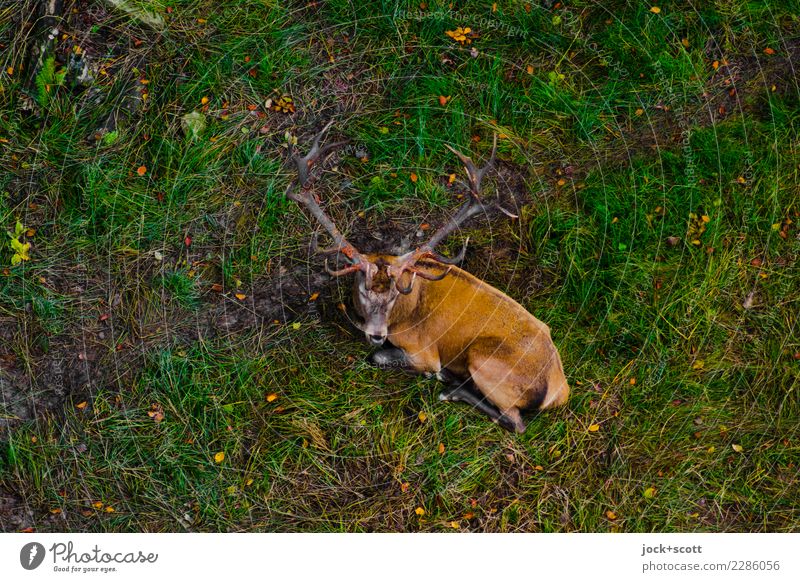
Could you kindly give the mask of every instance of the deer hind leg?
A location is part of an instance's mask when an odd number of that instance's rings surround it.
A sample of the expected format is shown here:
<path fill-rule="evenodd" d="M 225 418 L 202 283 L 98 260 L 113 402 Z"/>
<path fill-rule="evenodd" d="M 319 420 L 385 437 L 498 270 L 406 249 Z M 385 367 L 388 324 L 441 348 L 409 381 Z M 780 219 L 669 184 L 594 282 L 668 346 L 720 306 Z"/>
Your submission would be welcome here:
<path fill-rule="evenodd" d="M 502 426 L 509 425 L 509 430 L 519 433 L 525 432 L 526 424 L 521 417 L 520 406 L 524 404 L 521 398 L 523 392 L 519 388 L 519 383 L 513 371 L 509 370 L 506 363 L 497 357 L 470 354 L 468 368 L 472 379 L 479 392 L 501 413 L 505 420 Z"/>
<path fill-rule="evenodd" d="M 467 387 L 467 382 L 452 386 L 440 393 L 439 399 L 443 401 L 456 402 L 462 402 L 470 405 L 490 418 L 494 422 L 506 429 L 512 432 L 516 430 L 516 426 L 513 420 L 502 413 L 483 396 L 474 392 Z"/>

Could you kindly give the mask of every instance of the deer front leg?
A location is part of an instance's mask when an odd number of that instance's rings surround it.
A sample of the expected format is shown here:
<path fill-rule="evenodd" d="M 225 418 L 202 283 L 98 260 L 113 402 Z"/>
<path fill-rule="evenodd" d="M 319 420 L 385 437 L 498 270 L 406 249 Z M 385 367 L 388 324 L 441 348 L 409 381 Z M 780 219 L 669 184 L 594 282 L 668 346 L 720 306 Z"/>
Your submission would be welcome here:
<path fill-rule="evenodd" d="M 374 365 L 380 368 L 385 369 L 397 368 L 408 369 L 412 368 L 411 364 L 405 352 L 399 348 L 394 347 L 376 351 L 369 357 L 369 361 Z"/>

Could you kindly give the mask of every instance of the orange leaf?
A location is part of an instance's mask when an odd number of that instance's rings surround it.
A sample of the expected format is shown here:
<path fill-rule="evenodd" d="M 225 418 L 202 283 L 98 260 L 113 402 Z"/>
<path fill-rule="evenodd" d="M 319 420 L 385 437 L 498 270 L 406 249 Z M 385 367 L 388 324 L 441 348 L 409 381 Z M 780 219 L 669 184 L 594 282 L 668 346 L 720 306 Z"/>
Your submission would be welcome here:
<path fill-rule="evenodd" d="M 414 183 L 416 183 L 418 181 L 418 177 L 415 173 L 411 173 L 410 176 L 410 180 Z"/>
<path fill-rule="evenodd" d="M 440 105 L 444 107 L 448 102 L 450 100 L 450 96 L 445 97 L 445 96 L 440 95 L 438 98 L 439 102 Z"/>
<path fill-rule="evenodd" d="M 420 517 L 425 515 L 425 510 L 421 507 L 417 507 L 415 510 L 416 515 L 420 516 Z"/>
<path fill-rule="evenodd" d="M 439 443 L 438 447 L 438 451 L 440 455 L 444 454 L 445 450 L 445 447 L 443 443 Z"/>
<path fill-rule="evenodd" d="M 136 171 L 139 176 L 143 176 L 146 174 L 147 170 L 146 166 L 142 165 L 143 166 L 139 166 Z"/>
<path fill-rule="evenodd" d="M 764 49 L 764 53 L 768 55 L 773 55 L 775 52 L 775 50 L 769 47 L 768 47 Z"/>
<path fill-rule="evenodd" d="M 655 13 L 653 14 L 658 14 L 661 12 L 661 8 L 657 6 L 654 6 L 650 8 L 650 12 Z"/>
<path fill-rule="evenodd" d="M 240 293 L 236 293 L 235 296 L 238 300 L 243 301 L 245 300 L 247 296 L 244 294 Z"/>
<path fill-rule="evenodd" d="M 269 393 L 266 398 L 267 402 L 271 402 L 275 401 L 278 397 L 278 394 L 274 393 Z"/>
<path fill-rule="evenodd" d="M 82 410 L 86 408 L 88 404 L 87 401 L 84 401 L 76 405 L 76 408 L 80 410 Z"/>

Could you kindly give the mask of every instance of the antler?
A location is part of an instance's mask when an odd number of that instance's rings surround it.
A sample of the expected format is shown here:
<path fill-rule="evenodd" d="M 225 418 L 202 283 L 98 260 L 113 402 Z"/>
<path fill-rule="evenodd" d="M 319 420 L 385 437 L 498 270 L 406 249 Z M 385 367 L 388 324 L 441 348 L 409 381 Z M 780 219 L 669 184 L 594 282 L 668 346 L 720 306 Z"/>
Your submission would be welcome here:
<path fill-rule="evenodd" d="M 420 260 L 427 257 L 433 258 L 439 262 L 452 265 L 463 260 L 469 240 L 467 237 L 459 254 L 452 258 L 446 258 L 434 251 L 436 246 L 471 217 L 481 213 L 485 213 L 489 206 L 493 206 L 510 216 L 516 218 L 516 216 L 503 208 L 496 202 L 490 205 L 483 202 L 480 198 L 482 179 L 494 164 L 497 146 L 497 134 L 494 134 L 492 151 L 488 161 L 483 167 L 478 168 L 471 159 L 449 145 L 445 144 L 448 149 L 457 155 L 464 165 L 469 182 L 470 193 L 468 198 L 451 219 L 436 231 L 426 243 L 404 256 L 399 264 L 392 267 L 395 273 L 397 288 L 402 293 L 409 293 L 413 285 L 415 274 L 430 280 L 439 280 L 446 276 L 450 269 L 439 276 L 432 276 L 418 270 L 413 266 Z M 408 287 L 401 287 L 399 283 L 400 277 L 406 270 L 415 273 Z"/>
<path fill-rule="evenodd" d="M 325 229 L 334 241 L 334 246 L 322 249 L 318 247 L 317 233 L 313 233 L 311 244 L 313 251 L 326 254 L 341 253 L 352 265 L 337 271 L 329 269 L 326 262 L 325 269 L 333 276 L 339 276 L 366 268 L 367 263 L 353 245 L 346 240 L 334 223 L 321 208 L 317 197 L 309 187 L 310 170 L 317 161 L 324 158 L 335 148 L 348 142 L 344 140 L 320 147 L 320 140 L 332 125 L 334 121 L 330 121 L 314 138 L 310 151 L 305 156 L 295 155 L 291 158 L 296 164 L 298 177 L 289 184 L 285 194 L 288 198 L 307 208 L 310 213 Z"/>

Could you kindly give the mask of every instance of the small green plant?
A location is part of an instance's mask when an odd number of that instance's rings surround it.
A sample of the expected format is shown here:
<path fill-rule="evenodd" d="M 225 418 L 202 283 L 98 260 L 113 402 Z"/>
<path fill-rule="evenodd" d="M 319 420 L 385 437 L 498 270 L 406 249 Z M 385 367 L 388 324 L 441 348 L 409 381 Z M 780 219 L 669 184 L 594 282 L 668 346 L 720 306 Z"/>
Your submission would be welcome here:
<path fill-rule="evenodd" d="M 9 247 L 13 252 L 11 260 L 12 267 L 18 264 L 21 262 L 30 260 L 29 251 L 31 246 L 30 243 L 24 242 L 20 242 L 20 238 L 26 230 L 23 224 L 18 220 L 15 226 L 14 233 L 7 233 L 9 237 Z"/>
<path fill-rule="evenodd" d="M 42 107 L 46 107 L 49 103 L 53 89 L 63 84 L 67 73 L 66 67 L 56 72 L 55 57 L 50 55 L 44 62 L 41 69 L 37 74 L 35 80 L 37 91 L 36 99 L 38 104 Z"/>

